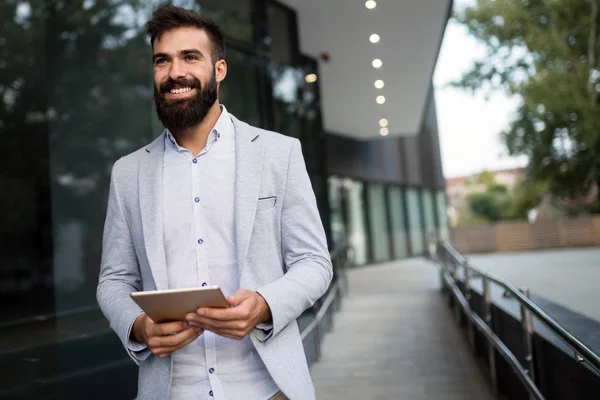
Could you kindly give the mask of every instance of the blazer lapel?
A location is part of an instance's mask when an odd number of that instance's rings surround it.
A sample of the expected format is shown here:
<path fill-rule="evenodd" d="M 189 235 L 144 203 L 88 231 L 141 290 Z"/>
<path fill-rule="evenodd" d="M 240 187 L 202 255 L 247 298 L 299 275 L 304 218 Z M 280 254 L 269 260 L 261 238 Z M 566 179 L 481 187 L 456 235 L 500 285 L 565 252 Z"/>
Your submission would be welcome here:
<path fill-rule="evenodd" d="M 236 169 L 235 176 L 235 205 L 236 237 L 236 247 L 240 278 L 242 279 L 251 235 L 257 208 L 263 165 L 263 148 L 260 142 L 258 130 L 254 131 L 246 124 L 241 122 L 232 116 L 232 120 L 234 124 L 236 137 L 235 150 Z"/>
<path fill-rule="evenodd" d="M 168 281 L 166 265 L 166 258 L 164 245 L 163 226 L 163 177 L 164 135 L 163 133 L 145 149 L 146 153 L 141 159 L 139 167 L 139 196 L 143 234 L 146 251 L 149 263 L 157 289 L 163 290 L 168 288 Z"/>

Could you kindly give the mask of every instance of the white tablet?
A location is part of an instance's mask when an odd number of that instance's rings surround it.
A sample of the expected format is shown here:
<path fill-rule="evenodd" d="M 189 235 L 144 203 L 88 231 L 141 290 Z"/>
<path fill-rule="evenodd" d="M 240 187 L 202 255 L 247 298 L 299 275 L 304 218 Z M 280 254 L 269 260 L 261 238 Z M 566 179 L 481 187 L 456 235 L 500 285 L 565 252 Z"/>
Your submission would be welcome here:
<path fill-rule="evenodd" d="M 175 321 L 185 321 L 185 317 L 187 313 L 194 312 L 201 307 L 207 307 L 226 308 L 230 307 L 224 295 L 218 286 L 183 289 L 178 289 L 147 291 L 137 292 L 131 293 L 131 297 L 154 322 L 161 323 Z"/>

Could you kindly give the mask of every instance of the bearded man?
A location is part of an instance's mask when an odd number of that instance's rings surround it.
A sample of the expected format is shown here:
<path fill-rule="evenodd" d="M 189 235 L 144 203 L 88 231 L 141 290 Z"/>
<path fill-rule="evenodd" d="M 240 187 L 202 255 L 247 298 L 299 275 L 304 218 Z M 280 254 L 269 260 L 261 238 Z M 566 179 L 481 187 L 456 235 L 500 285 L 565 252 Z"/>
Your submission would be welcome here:
<path fill-rule="evenodd" d="M 157 114 L 165 129 L 151 144 L 118 160 L 113 166 L 103 240 L 103 249 L 97 296 L 100 307 L 132 359 L 139 365 L 138 398 L 179 400 L 204 398 L 265 400 L 270 399 L 314 399 L 315 395 L 297 325 L 296 318 L 326 292 L 332 277 L 332 268 L 324 232 L 298 140 L 250 126 L 234 117 L 219 101 L 219 85 L 227 76 L 224 40 L 218 25 L 196 12 L 173 6 L 160 6 L 147 24 L 153 54 L 154 94 Z M 187 315 L 185 320 L 166 323 L 153 322 L 130 297 L 131 292 L 202 287 L 208 285 L 220 286 L 231 307 L 226 309 L 201 309 Z"/>

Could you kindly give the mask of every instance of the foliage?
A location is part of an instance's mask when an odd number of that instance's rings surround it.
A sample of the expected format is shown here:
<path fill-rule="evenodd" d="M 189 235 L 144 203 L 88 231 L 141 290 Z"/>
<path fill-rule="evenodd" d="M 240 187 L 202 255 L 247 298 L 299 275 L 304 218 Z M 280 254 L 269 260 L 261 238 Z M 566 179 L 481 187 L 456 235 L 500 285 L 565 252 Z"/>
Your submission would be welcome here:
<path fill-rule="evenodd" d="M 574 197 L 586 195 L 594 183 L 600 182 L 600 110 L 598 94 L 600 90 L 599 43 L 599 0 L 556 0 L 552 1 L 534 0 L 478 0 L 476 4 L 457 13 L 456 19 L 463 24 L 473 36 L 487 47 L 487 55 L 479 61 L 454 85 L 465 89 L 490 91 L 500 89 L 523 98 L 516 117 L 502 136 L 510 155 L 526 155 L 529 159 L 528 176 L 535 181 L 548 183 L 549 190 L 560 197 Z"/>
<path fill-rule="evenodd" d="M 468 215 L 467 219 L 460 222 L 464 225 L 473 223 L 482 224 L 497 222 L 503 220 L 527 220 L 529 211 L 539 205 L 542 199 L 548 192 L 548 184 L 545 182 L 533 181 L 528 178 L 521 179 L 510 189 L 505 185 L 497 183 L 493 173 L 488 171 L 484 171 L 474 177 L 472 185 L 483 185 L 483 188 L 479 190 L 474 189 L 467 197 L 468 209 L 462 211 Z"/>
<path fill-rule="evenodd" d="M 528 179 L 524 179 L 517 184 L 510 199 L 510 203 L 505 216 L 506 219 L 517 220 L 523 220 L 528 218 L 528 212 L 538 206 L 544 196 L 548 191 L 548 186 L 546 182 L 538 182 Z"/>

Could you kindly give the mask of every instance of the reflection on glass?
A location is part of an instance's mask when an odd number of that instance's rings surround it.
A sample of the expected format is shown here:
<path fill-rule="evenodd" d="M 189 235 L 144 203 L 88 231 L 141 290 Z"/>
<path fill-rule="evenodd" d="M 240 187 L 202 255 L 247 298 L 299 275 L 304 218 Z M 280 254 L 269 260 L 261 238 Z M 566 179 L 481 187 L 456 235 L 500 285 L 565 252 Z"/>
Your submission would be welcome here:
<path fill-rule="evenodd" d="M 137 2 L 86 1 L 82 4 L 70 2 L 8 3 L 0 1 L 4 25 L 0 47 L 0 136 L 5 150 L 0 169 L 0 183 L 3 189 L 0 211 L 0 233 L 3 246 L 0 252 L 0 297 L 4 305 L 0 324 L 0 397 L 7 393 L 16 398 L 73 398 L 85 398 L 86 391 L 105 398 L 113 397 L 117 389 L 97 378 L 97 368 L 132 381 L 118 388 L 120 396 L 135 396 L 135 365 L 119 363 L 128 358 L 97 307 L 95 297 L 110 169 L 115 160 L 147 143 L 154 136 L 150 54 L 143 26 L 149 10 Z"/>
<path fill-rule="evenodd" d="M 348 229 L 346 217 L 346 197 L 347 195 L 342 180 L 336 177 L 329 177 L 328 182 L 328 190 L 330 210 L 330 220 L 331 232 L 334 248 L 342 243 L 347 237 L 347 229 Z"/>
<path fill-rule="evenodd" d="M 371 261 L 376 262 L 386 261 L 390 259 L 389 238 L 389 233 L 386 206 L 384 184 L 379 184 L 371 183 L 367 185 L 367 192 L 369 211 L 369 233 L 372 252 Z"/>
<path fill-rule="evenodd" d="M 421 221 L 421 215 L 418 189 L 412 188 L 406 189 L 407 207 L 407 212 L 408 216 L 411 247 L 411 252 L 413 256 L 419 255 L 423 253 L 425 249 L 423 235 L 423 227 Z"/>
<path fill-rule="evenodd" d="M 343 184 L 348 195 L 348 240 L 354 251 L 354 265 L 362 265 L 366 263 L 368 250 L 367 245 L 367 231 L 365 221 L 365 209 L 363 197 L 364 184 L 361 182 L 344 179 Z"/>
<path fill-rule="evenodd" d="M 269 66 L 270 75 L 273 85 L 274 119 L 274 130 L 302 140 L 303 127 L 303 123 L 302 119 L 306 116 L 308 103 L 303 99 L 301 90 L 305 84 L 304 76 L 300 68 L 280 64 L 272 61 Z"/>
<path fill-rule="evenodd" d="M 409 256 L 408 255 L 406 224 L 404 214 L 404 202 L 401 188 L 396 186 L 391 186 L 388 190 L 390 209 L 390 221 L 394 253 L 394 258 L 398 259 Z"/>
<path fill-rule="evenodd" d="M 434 198 L 431 191 L 423 189 L 422 192 L 422 197 L 424 218 L 425 226 L 424 228 L 427 241 L 427 245 L 431 243 L 431 241 L 435 240 L 436 232 L 435 215 L 435 211 Z"/>
<path fill-rule="evenodd" d="M 268 9 L 269 27 L 270 51 L 271 57 L 285 64 L 291 64 L 293 59 L 292 39 L 290 34 L 291 30 L 293 14 L 286 8 L 278 4 L 273 3 L 269 3 Z"/>
<path fill-rule="evenodd" d="M 228 111 L 241 120 L 255 126 L 260 126 L 260 103 L 258 87 L 258 62 L 256 57 L 231 48 L 227 52 L 226 59 L 228 67 L 227 76 L 221 84 L 219 98 L 221 103 L 227 107 Z"/>
<path fill-rule="evenodd" d="M 436 200 L 438 221 L 439 235 L 440 239 L 448 241 L 450 240 L 449 233 L 449 227 L 447 209 L 447 204 L 445 191 L 441 190 L 436 193 L 437 202 Z"/>

